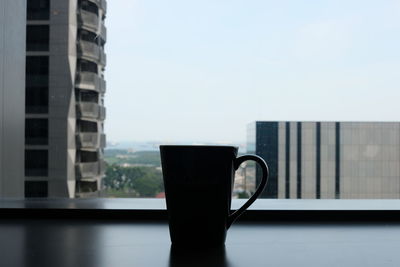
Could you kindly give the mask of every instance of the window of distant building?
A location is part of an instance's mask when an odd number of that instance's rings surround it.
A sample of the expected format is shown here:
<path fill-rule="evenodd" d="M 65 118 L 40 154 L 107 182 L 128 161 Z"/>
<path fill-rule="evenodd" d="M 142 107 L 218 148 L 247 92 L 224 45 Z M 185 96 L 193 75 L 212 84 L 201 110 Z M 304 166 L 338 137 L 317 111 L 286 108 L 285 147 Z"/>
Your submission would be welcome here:
<path fill-rule="evenodd" d="M 25 153 L 25 176 L 48 176 L 48 151 L 46 150 L 26 150 Z"/>
<path fill-rule="evenodd" d="M 46 181 L 25 181 L 25 197 L 29 198 L 40 197 L 48 197 L 48 182 Z"/>
<path fill-rule="evenodd" d="M 50 9 L 50 0 L 28 0 L 27 3 L 27 19 L 30 20 L 47 20 L 49 19 Z"/>
<path fill-rule="evenodd" d="M 96 122 L 80 120 L 78 122 L 78 127 L 81 132 L 91 132 L 95 133 L 98 132 L 98 126 Z"/>
<path fill-rule="evenodd" d="M 25 97 L 26 104 L 26 113 L 48 113 L 48 98 L 49 92 L 48 88 L 49 80 L 49 56 L 26 56 L 26 99 Z"/>
<path fill-rule="evenodd" d="M 78 66 L 82 72 L 92 72 L 97 74 L 98 72 L 98 67 L 96 63 L 85 60 L 78 60 Z"/>
<path fill-rule="evenodd" d="M 25 143 L 28 145 L 48 145 L 48 119 L 34 119 L 30 118 L 25 120 Z"/>
<path fill-rule="evenodd" d="M 49 25 L 28 25 L 26 35 L 27 33 L 26 39 L 27 37 L 26 44 L 26 50 L 29 51 L 49 51 Z"/>
<path fill-rule="evenodd" d="M 81 0 L 80 2 L 80 6 L 83 10 L 96 14 L 97 16 L 99 12 L 98 9 L 97 5 L 89 1 L 83 0 Z"/>

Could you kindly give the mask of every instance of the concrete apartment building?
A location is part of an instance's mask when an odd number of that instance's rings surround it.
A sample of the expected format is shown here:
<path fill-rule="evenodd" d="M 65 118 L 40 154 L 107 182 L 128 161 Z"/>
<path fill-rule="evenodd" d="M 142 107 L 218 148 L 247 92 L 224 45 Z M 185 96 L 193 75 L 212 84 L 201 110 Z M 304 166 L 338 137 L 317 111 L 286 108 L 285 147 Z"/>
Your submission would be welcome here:
<path fill-rule="evenodd" d="M 26 14 L 26 0 L 1 0 L 0 3 L 0 197 L 24 197 L 24 170 L 23 166 L 24 158 L 24 141 L 25 99 L 25 44 Z"/>
<path fill-rule="evenodd" d="M 26 49 L 25 154 L 24 193 L 25 197 L 82 197 L 97 196 L 100 189 L 104 172 L 103 149 L 105 145 L 105 136 L 103 132 L 103 122 L 105 118 L 104 98 L 105 84 L 103 73 L 106 63 L 104 48 L 106 40 L 106 29 L 104 25 L 106 10 L 106 0 L 27 0 Z"/>
<path fill-rule="evenodd" d="M 263 193 L 264 198 L 308 199 L 400 199 L 400 122 L 312 122 L 290 121 L 258 121 L 248 125 L 247 152 L 259 155 L 265 159 L 269 166 L 271 174 L 267 188 Z M 257 183 L 260 179 L 260 169 L 256 168 L 255 174 Z"/>

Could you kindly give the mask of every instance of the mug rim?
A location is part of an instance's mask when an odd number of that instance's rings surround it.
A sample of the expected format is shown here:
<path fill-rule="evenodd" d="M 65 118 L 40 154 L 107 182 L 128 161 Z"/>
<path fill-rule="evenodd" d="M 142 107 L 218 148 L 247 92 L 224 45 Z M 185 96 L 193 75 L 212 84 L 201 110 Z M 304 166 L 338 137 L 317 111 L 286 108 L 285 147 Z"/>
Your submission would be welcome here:
<path fill-rule="evenodd" d="M 159 145 L 159 148 L 228 148 L 239 149 L 239 147 L 238 146 L 222 145 Z"/>

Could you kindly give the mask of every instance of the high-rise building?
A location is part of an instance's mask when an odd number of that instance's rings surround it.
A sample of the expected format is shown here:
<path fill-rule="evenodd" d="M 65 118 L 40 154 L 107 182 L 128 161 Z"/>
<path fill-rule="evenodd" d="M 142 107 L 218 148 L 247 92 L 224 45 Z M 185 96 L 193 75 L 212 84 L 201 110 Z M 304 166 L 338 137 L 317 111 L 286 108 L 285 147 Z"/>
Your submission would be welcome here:
<path fill-rule="evenodd" d="M 24 170 L 23 166 L 24 158 L 24 144 L 25 96 L 25 40 L 26 18 L 26 0 L 1 0 L 0 3 L 0 197 L 24 197 Z"/>
<path fill-rule="evenodd" d="M 25 127 L 25 197 L 85 197 L 98 195 L 100 189 L 104 172 L 103 149 L 105 145 L 105 136 L 103 132 L 103 122 L 105 118 L 104 97 L 105 89 L 104 70 L 106 63 L 104 48 L 106 40 L 106 29 L 104 22 L 106 11 L 106 0 L 27 0 L 26 49 L 26 78 Z"/>
<path fill-rule="evenodd" d="M 400 199 L 400 122 L 317 122 L 285 121 L 276 122 L 272 121 L 258 121 L 248 125 L 247 152 L 254 153 L 263 157 L 269 166 L 270 176 L 267 188 L 263 193 L 262 197 L 270 198 L 305 199 L 333 199 L 337 198 L 346 199 Z M 255 174 L 258 185 L 261 173 L 260 169 L 256 168 Z"/>

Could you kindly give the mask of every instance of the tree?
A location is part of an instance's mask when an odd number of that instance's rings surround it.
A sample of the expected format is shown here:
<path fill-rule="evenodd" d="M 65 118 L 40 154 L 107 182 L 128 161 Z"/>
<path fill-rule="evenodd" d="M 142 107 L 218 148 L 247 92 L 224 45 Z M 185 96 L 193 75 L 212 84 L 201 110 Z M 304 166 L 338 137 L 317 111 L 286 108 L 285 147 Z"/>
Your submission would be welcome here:
<path fill-rule="evenodd" d="M 142 197 L 153 197 L 157 194 L 163 191 L 163 185 L 162 176 L 161 172 L 154 167 L 123 167 L 116 165 L 111 165 L 107 167 L 106 173 L 106 177 L 104 179 L 104 185 L 106 189 L 117 190 L 117 191 L 128 192 L 135 196 Z"/>

